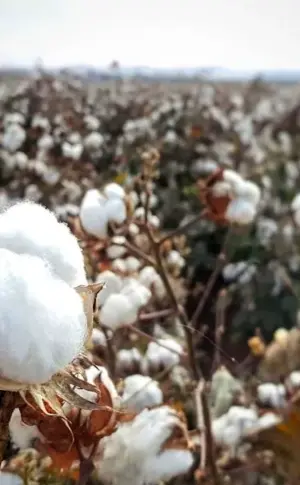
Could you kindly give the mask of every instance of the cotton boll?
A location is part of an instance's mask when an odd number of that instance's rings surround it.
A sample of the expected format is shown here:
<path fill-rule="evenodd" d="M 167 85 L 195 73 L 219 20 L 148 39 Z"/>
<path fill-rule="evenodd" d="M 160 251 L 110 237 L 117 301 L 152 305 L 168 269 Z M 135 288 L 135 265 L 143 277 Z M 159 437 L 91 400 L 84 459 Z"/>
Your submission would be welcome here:
<path fill-rule="evenodd" d="M 236 195 L 241 198 L 246 200 L 255 206 L 259 203 L 260 197 L 261 195 L 259 187 L 257 185 L 250 181 L 243 181 L 243 183 L 242 184 L 238 184 L 237 188 L 235 190 Z"/>
<path fill-rule="evenodd" d="M 287 379 L 289 387 L 295 389 L 300 387 L 300 371 L 294 371 L 292 372 L 291 372 Z"/>
<path fill-rule="evenodd" d="M 92 337 L 91 337 L 93 345 L 95 346 L 99 346 L 106 347 L 107 345 L 107 343 L 105 335 L 103 331 L 97 328 L 93 328 L 92 333 Z"/>
<path fill-rule="evenodd" d="M 169 266 L 181 268 L 185 265 L 185 261 L 177 250 L 173 250 L 169 252 L 166 259 Z"/>
<path fill-rule="evenodd" d="M 153 228 L 158 229 L 160 225 L 160 221 L 158 217 L 155 215 L 149 214 L 148 219 L 149 224 L 153 227 Z"/>
<path fill-rule="evenodd" d="M 2 471 L 0 471 L 0 481 L 1 485 L 24 485 L 24 481 L 23 480 L 20 476 L 10 473 Z"/>
<path fill-rule="evenodd" d="M 54 143 L 52 136 L 46 133 L 37 141 L 37 145 L 38 149 L 47 151 L 51 149 L 53 147 Z"/>
<path fill-rule="evenodd" d="M 300 194 L 297 194 L 292 201 L 291 206 L 292 211 L 296 211 L 300 210 Z"/>
<path fill-rule="evenodd" d="M 62 152 L 64 157 L 73 159 L 74 160 L 79 160 L 82 154 L 83 150 L 83 145 L 79 144 L 81 143 L 76 144 L 72 144 L 67 141 L 62 144 Z"/>
<path fill-rule="evenodd" d="M 142 361 L 142 357 L 141 354 L 137 348 L 134 348 L 130 349 L 121 349 L 117 354 L 117 366 L 119 370 L 119 372 L 131 373 L 138 370 Z"/>
<path fill-rule="evenodd" d="M 141 262 L 136 258 L 132 256 L 130 256 L 125 259 L 126 268 L 129 273 L 132 273 L 137 272 L 141 265 Z"/>
<path fill-rule="evenodd" d="M 9 430 L 11 439 L 15 446 L 16 446 L 20 449 L 26 449 L 31 447 L 32 443 L 35 439 L 40 437 L 40 434 L 38 430 L 37 426 L 29 426 L 22 422 L 21 414 L 19 409 L 15 409 L 11 417 L 9 424 Z"/>
<path fill-rule="evenodd" d="M 128 230 L 131 236 L 135 236 L 139 234 L 140 231 L 138 226 L 136 224 L 132 223 L 130 224 L 129 225 Z"/>
<path fill-rule="evenodd" d="M 147 460 L 145 464 L 144 473 L 144 477 L 145 483 L 157 483 L 160 481 L 166 481 L 179 475 L 186 474 L 192 466 L 194 462 L 193 454 L 189 451 L 184 449 L 180 450 L 181 449 L 175 450 L 166 450 L 154 457 Z"/>
<path fill-rule="evenodd" d="M 148 345 L 147 350 L 145 354 L 145 359 L 153 370 L 158 369 L 162 366 L 165 367 L 170 367 L 174 365 L 179 364 L 180 360 L 180 355 L 183 351 L 182 346 L 173 339 L 159 339 L 158 342 L 150 342 Z M 171 348 L 173 350 L 167 350 Z M 161 343 L 163 345 L 158 345 Z"/>
<path fill-rule="evenodd" d="M 28 163 L 28 158 L 26 154 L 22 152 L 18 151 L 19 152 L 16 152 L 14 157 L 15 159 L 16 166 L 20 169 L 23 170 L 27 167 Z"/>
<path fill-rule="evenodd" d="M 157 276 L 157 273 L 155 269 L 151 266 L 146 266 L 140 271 L 139 276 L 139 280 L 142 284 L 148 288 L 150 288 L 150 287 Z"/>
<path fill-rule="evenodd" d="M 266 429 L 277 425 L 281 422 L 281 418 L 277 415 L 275 413 L 269 412 L 268 412 L 259 418 L 255 427 L 258 430 Z"/>
<path fill-rule="evenodd" d="M 115 485 L 122 483 L 122 485 L 143 485 L 157 482 L 158 479 L 164 479 L 166 475 L 166 466 L 161 465 L 151 472 L 155 458 L 168 451 L 161 451 L 164 444 L 172 434 L 174 428 L 178 426 L 179 422 L 176 412 L 167 406 L 163 406 L 158 408 L 150 410 L 144 410 L 140 413 L 131 421 L 127 423 L 120 424 L 116 432 L 111 435 L 101 440 L 98 451 L 99 461 L 98 475 L 100 479 Z M 165 475 L 161 477 L 157 476 L 160 468 Z M 168 477 L 173 476 L 171 469 Z"/>
<path fill-rule="evenodd" d="M 212 432 L 216 443 L 220 446 L 230 447 L 232 450 L 236 447 L 245 433 L 256 425 L 258 421 L 257 413 L 254 410 L 240 406 L 232 406 L 226 414 L 212 421 Z"/>
<path fill-rule="evenodd" d="M 156 195 L 155 194 L 151 194 L 149 198 L 149 207 L 152 208 L 156 207 L 157 203 L 158 203 L 158 199 Z M 142 193 L 140 197 L 141 199 L 142 204 L 145 204 L 146 202 L 146 198 L 147 198 L 145 193 Z"/>
<path fill-rule="evenodd" d="M 253 204 L 243 199 L 233 199 L 229 204 L 226 211 L 225 216 L 228 221 L 232 223 L 236 223 L 242 225 L 246 225 L 252 223 L 256 215 L 256 209 Z"/>
<path fill-rule="evenodd" d="M 80 218 L 81 224 L 84 230 L 88 233 L 101 239 L 105 239 L 107 236 L 107 228 L 108 220 L 106 211 L 105 206 L 105 199 L 99 191 L 95 189 L 89 189 L 86 193 L 82 201 L 80 209 Z"/>
<path fill-rule="evenodd" d="M 145 209 L 143 207 L 139 207 L 135 210 L 134 215 L 135 217 L 140 220 L 140 219 L 144 219 L 145 217 Z"/>
<path fill-rule="evenodd" d="M 110 183 L 105 186 L 103 192 L 105 196 L 109 199 L 124 199 L 125 195 L 125 191 L 124 190 L 119 184 L 115 183 Z"/>
<path fill-rule="evenodd" d="M 243 178 L 236 172 L 232 170 L 228 169 L 225 169 L 223 172 L 223 180 L 229 183 L 234 189 L 234 190 L 238 189 L 243 186 L 244 182 Z"/>
<path fill-rule="evenodd" d="M 284 386 L 280 384 L 279 385 L 271 383 L 264 383 L 259 385 L 257 389 L 257 395 L 258 399 L 262 405 L 266 405 L 271 406 L 275 408 L 282 408 L 285 404 L 285 398 L 286 392 Z"/>
<path fill-rule="evenodd" d="M 120 277 L 111 271 L 107 270 L 99 274 L 96 279 L 96 283 L 104 283 L 105 285 L 103 289 L 98 293 L 97 298 L 97 305 L 100 306 L 104 303 L 111 294 L 120 292 L 122 287 L 122 281 Z"/>
<path fill-rule="evenodd" d="M 24 142 L 26 138 L 26 131 L 18 124 L 10 124 L 5 130 L 2 139 L 2 144 L 3 148 L 10 152 L 14 152 L 18 150 L 22 145 Z"/>
<path fill-rule="evenodd" d="M 104 143 L 104 139 L 103 135 L 98 132 L 90 132 L 84 139 L 84 145 L 87 149 L 88 150 L 99 150 L 103 144 Z"/>
<path fill-rule="evenodd" d="M 151 298 L 151 292 L 147 288 L 137 281 L 133 280 L 125 285 L 121 291 L 121 294 L 126 295 L 126 296 L 134 307 L 138 310 L 149 302 Z"/>
<path fill-rule="evenodd" d="M 126 206 L 122 199 L 116 198 L 112 198 L 107 201 L 105 208 L 108 220 L 115 223 L 120 224 L 124 223 L 126 219 L 127 215 Z"/>
<path fill-rule="evenodd" d="M 139 197 L 137 193 L 138 192 L 132 191 L 129 193 L 129 197 L 131 204 L 135 209 L 139 202 Z"/>
<path fill-rule="evenodd" d="M 86 333 L 86 320 L 81 297 L 62 280 L 52 273 L 46 262 L 39 258 L 29 255 L 19 255 L 5 249 L 0 249 L 0 268 L 2 277 L 0 281 L 0 365 L 1 375 L 19 382 L 30 383 L 45 383 L 57 372 L 61 370 L 75 358 L 82 350 Z"/>
<path fill-rule="evenodd" d="M 106 250 L 106 253 L 109 259 L 114 259 L 119 258 L 125 255 L 127 251 L 127 250 L 124 246 L 118 245 L 110 245 L 112 246 L 108 246 Z"/>
<path fill-rule="evenodd" d="M 98 130 L 100 126 L 100 122 L 95 116 L 91 115 L 86 115 L 84 118 L 84 122 L 87 128 L 87 129 L 92 131 L 94 130 Z"/>
<path fill-rule="evenodd" d="M 112 294 L 107 298 L 102 307 L 99 313 L 99 318 L 101 323 L 106 326 L 110 328 L 111 330 L 115 330 L 123 325 L 133 324 L 137 319 L 138 312 L 136 308 L 132 304 L 126 296 L 121 294 Z"/>
<path fill-rule="evenodd" d="M 26 199 L 31 201 L 33 202 L 37 202 L 41 199 L 43 195 L 41 191 L 36 184 L 30 184 L 25 188 L 25 192 L 24 194 Z"/>
<path fill-rule="evenodd" d="M 131 411 L 138 412 L 142 411 L 144 408 L 149 407 L 157 406 L 163 403 L 163 394 L 157 382 L 150 378 L 150 377 L 137 374 L 126 377 L 124 380 L 124 388 L 122 397 L 122 401 L 124 406 Z"/>
<path fill-rule="evenodd" d="M 47 261 L 51 268 L 60 278 L 73 287 L 83 284 L 87 284 L 85 272 L 83 255 L 77 240 L 66 225 L 58 222 L 54 214 L 42 206 L 31 202 L 22 202 L 9 207 L 0 217 L 0 247 L 5 248 L 20 254 L 28 254 L 37 256 Z"/>
<path fill-rule="evenodd" d="M 116 258 L 118 259 L 113 260 L 111 266 L 113 271 L 117 272 L 117 273 L 122 275 L 126 273 L 127 272 L 127 268 L 126 263 L 124 259 Z"/>

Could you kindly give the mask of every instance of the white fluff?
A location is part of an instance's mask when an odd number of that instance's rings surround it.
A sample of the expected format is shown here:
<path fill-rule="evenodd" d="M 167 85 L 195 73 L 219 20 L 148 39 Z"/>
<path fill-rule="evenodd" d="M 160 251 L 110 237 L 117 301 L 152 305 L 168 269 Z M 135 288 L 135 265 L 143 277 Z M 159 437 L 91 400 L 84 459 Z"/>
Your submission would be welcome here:
<path fill-rule="evenodd" d="M 9 430 L 11 439 L 14 444 L 20 449 L 26 449 L 32 447 L 33 440 L 40 437 L 40 434 L 38 430 L 37 426 L 31 426 L 27 425 L 22 421 L 21 414 L 19 409 L 15 409 L 11 417 L 9 424 Z"/>
<path fill-rule="evenodd" d="M 256 209 L 252 203 L 240 198 L 237 199 L 233 199 L 229 204 L 227 208 L 225 216 L 228 221 L 232 223 L 243 224 L 247 225 L 253 221 L 256 215 Z"/>
<path fill-rule="evenodd" d="M 46 262 L 39 258 L 29 255 L 18 255 L 5 249 L 0 249 L 0 270 L 1 274 L 0 287 L 0 374 L 7 378 L 26 383 L 42 383 L 48 381 L 54 373 L 62 369 L 74 359 L 82 349 L 86 332 L 86 321 L 81 297 L 68 285 L 52 273 Z"/>
<path fill-rule="evenodd" d="M 4 148 L 10 152 L 14 152 L 18 150 L 22 145 L 26 138 L 26 131 L 18 124 L 10 124 L 6 129 L 3 135 L 2 140 L 2 144 L 3 148 Z"/>
<path fill-rule="evenodd" d="M 0 481 L 1 485 L 24 485 L 24 481 L 23 480 L 20 476 L 10 473 L 2 471 L 0 471 Z"/>
<path fill-rule="evenodd" d="M 107 345 L 106 338 L 104 332 L 97 328 L 93 328 L 92 333 L 92 341 L 93 345 L 97 346 L 101 346 L 106 347 Z"/>
<path fill-rule="evenodd" d="M 232 406 L 226 414 L 212 421 L 212 430 L 214 438 L 218 445 L 229 447 L 236 447 L 246 432 L 247 431 L 257 425 L 258 419 L 257 412 L 251 409 L 240 406 Z"/>
<path fill-rule="evenodd" d="M 158 342 L 150 342 L 148 345 L 147 350 L 145 354 L 145 360 L 150 367 L 154 370 L 162 366 L 166 367 L 170 367 L 179 363 L 180 361 L 180 354 L 182 354 L 183 350 L 181 345 L 173 339 L 169 338 L 170 339 L 159 339 Z M 167 350 L 171 348 L 173 350 Z M 158 345 L 161 343 L 163 345 Z"/>
<path fill-rule="evenodd" d="M 111 245 L 107 247 L 106 251 L 107 255 L 110 259 L 116 259 L 122 257 L 127 251 L 126 246 L 125 248 L 124 244 L 126 240 L 124 236 L 116 236 L 112 238 L 112 243 Z"/>
<path fill-rule="evenodd" d="M 108 271 L 104 271 L 97 276 L 96 283 L 105 283 L 104 288 L 98 293 L 97 298 L 97 306 L 101 306 L 111 294 L 120 292 L 122 287 L 122 281 L 120 277 L 111 271 L 107 270 Z"/>
<path fill-rule="evenodd" d="M 111 266 L 113 270 L 119 273 L 124 274 L 126 273 L 127 269 L 126 263 L 124 259 L 118 258 L 114 260 L 113 259 Z"/>
<path fill-rule="evenodd" d="M 82 201 L 80 209 L 80 219 L 83 229 L 88 233 L 97 237 L 104 240 L 107 236 L 107 225 L 108 221 L 107 214 L 105 208 L 105 199 L 99 191 L 95 189 L 89 189 L 86 193 Z"/>
<path fill-rule="evenodd" d="M 136 365 L 136 364 L 140 364 L 142 360 L 142 357 L 140 351 L 136 348 L 134 347 L 130 349 L 122 349 L 118 351 L 117 356 L 117 364 L 119 369 L 130 369 Z"/>
<path fill-rule="evenodd" d="M 132 278 L 129 282 L 125 283 L 120 293 L 126 296 L 134 307 L 139 310 L 139 309 L 147 304 L 150 300 L 151 296 L 151 292 L 147 288 L 137 281 Z"/>
<path fill-rule="evenodd" d="M 100 441 L 99 450 L 99 463 L 98 474 L 100 479 L 115 485 L 122 483 L 122 485 L 141 485 L 157 483 L 161 480 L 169 479 L 180 473 L 186 473 L 193 464 L 193 458 L 191 453 L 187 451 L 171 450 L 161 451 L 162 446 L 171 435 L 174 429 L 179 423 L 179 419 L 174 411 L 166 405 L 156 409 L 142 411 L 133 421 L 120 425 L 116 432 Z"/>
<path fill-rule="evenodd" d="M 77 240 L 72 234 L 66 225 L 58 222 L 54 214 L 42 206 L 31 202 L 21 202 L 10 207 L 4 213 L 0 215 L 0 247 L 8 249 L 16 253 L 34 255 L 43 259 L 50 265 L 53 272 L 57 274 L 60 278 L 73 287 L 87 283 L 84 267 L 84 261 L 82 253 Z"/>
<path fill-rule="evenodd" d="M 169 266 L 181 268 L 185 265 L 185 261 L 183 257 L 181 256 L 179 252 L 175 250 L 172 250 L 168 253 L 167 258 L 167 262 Z"/>
<path fill-rule="evenodd" d="M 103 135 L 98 132 L 90 132 L 84 139 L 84 146 L 89 150 L 97 150 L 102 146 L 104 142 L 104 138 Z"/>
<path fill-rule="evenodd" d="M 109 221 L 114 222 L 118 224 L 122 224 L 126 219 L 127 214 L 126 209 L 126 207 L 124 201 L 119 198 L 115 197 L 116 198 L 112 197 L 106 202 L 105 210 L 106 208 L 107 217 Z"/>
<path fill-rule="evenodd" d="M 100 310 L 99 315 L 100 322 L 104 325 L 114 330 L 124 325 L 133 324 L 137 320 L 138 312 L 137 308 L 131 303 L 127 296 L 120 294 L 111 294 L 106 300 Z"/>
<path fill-rule="evenodd" d="M 292 371 L 288 377 L 288 381 L 289 385 L 293 388 L 299 388 L 300 386 L 300 371 Z"/>
<path fill-rule="evenodd" d="M 123 199 L 125 196 L 125 192 L 124 190 L 119 184 L 115 183 L 110 183 L 106 185 L 103 190 L 104 195 L 109 199 Z"/>
<path fill-rule="evenodd" d="M 141 412 L 144 408 L 149 407 L 157 406 L 163 403 L 163 394 L 158 384 L 158 382 L 150 378 L 150 377 L 137 374 L 126 377 L 124 380 L 124 388 L 122 397 L 122 401 L 125 408 L 137 412 Z"/>
<path fill-rule="evenodd" d="M 132 273 L 137 272 L 141 265 L 141 262 L 136 258 L 132 256 L 130 256 L 125 259 L 126 268 L 129 273 Z"/>
<path fill-rule="evenodd" d="M 268 383 L 260 384 L 257 388 L 257 396 L 261 404 L 271 406 L 275 408 L 282 408 L 285 404 L 285 396 L 286 394 L 285 387 L 281 384 Z"/>

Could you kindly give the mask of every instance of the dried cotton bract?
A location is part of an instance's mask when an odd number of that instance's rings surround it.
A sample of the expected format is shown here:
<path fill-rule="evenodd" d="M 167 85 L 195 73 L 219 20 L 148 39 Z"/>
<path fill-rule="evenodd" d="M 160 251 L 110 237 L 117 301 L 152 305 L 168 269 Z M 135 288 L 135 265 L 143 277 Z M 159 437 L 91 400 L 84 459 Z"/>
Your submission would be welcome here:
<path fill-rule="evenodd" d="M 64 369 L 83 349 L 86 333 L 86 319 L 81 298 L 74 290 L 61 279 L 54 275 L 46 262 L 37 257 L 29 255 L 19 255 L 5 249 L 0 249 L 0 269 L 1 273 L 0 288 L 0 372 L 2 377 L 22 383 L 45 383 L 57 372 Z"/>
<path fill-rule="evenodd" d="M 166 448 L 167 441 L 176 429 L 180 429 L 184 437 L 184 426 L 175 411 L 166 405 L 152 410 L 144 410 L 131 421 L 127 423 L 120 424 L 116 432 L 101 441 L 98 452 L 99 462 L 98 474 L 100 479 L 107 483 L 127 485 L 141 485 L 157 483 L 187 472 L 193 464 L 193 454 L 184 446 L 180 449 L 173 449 L 171 444 Z"/>

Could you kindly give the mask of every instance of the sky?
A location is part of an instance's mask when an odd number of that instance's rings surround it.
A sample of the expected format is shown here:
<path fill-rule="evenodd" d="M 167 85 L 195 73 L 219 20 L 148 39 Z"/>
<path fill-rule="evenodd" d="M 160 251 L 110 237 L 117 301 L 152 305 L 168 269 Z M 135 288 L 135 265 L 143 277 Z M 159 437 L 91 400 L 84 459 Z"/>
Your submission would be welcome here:
<path fill-rule="evenodd" d="M 299 19 L 300 9 L 299 0 L 77 0 L 0 0 L 0 66 L 18 64 L 32 66 L 39 57 L 47 67 L 86 64 L 105 67 L 113 60 L 118 60 L 122 66 L 177 67 L 224 67 L 234 69 L 300 69 L 300 26 Z"/>

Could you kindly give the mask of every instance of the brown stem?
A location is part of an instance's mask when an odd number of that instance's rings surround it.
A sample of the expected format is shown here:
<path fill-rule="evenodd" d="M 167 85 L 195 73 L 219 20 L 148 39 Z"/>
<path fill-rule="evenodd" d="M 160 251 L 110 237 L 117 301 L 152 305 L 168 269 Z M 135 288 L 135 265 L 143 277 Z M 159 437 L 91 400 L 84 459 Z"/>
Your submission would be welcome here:
<path fill-rule="evenodd" d="M 9 425 L 10 419 L 15 408 L 19 397 L 18 393 L 13 392 L 9 391 L 4 391 L 1 396 L 0 392 L 0 465 L 3 460 L 9 438 Z"/>
<path fill-rule="evenodd" d="M 156 311 L 148 313 L 141 314 L 139 317 L 139 322 L 144 323 L 142 322 L 147 322 L 161 318 L 165 318 L 174 315 L 174 310 L 173 308 L 171 309 L 166 309 L 158 311 Z"/>

